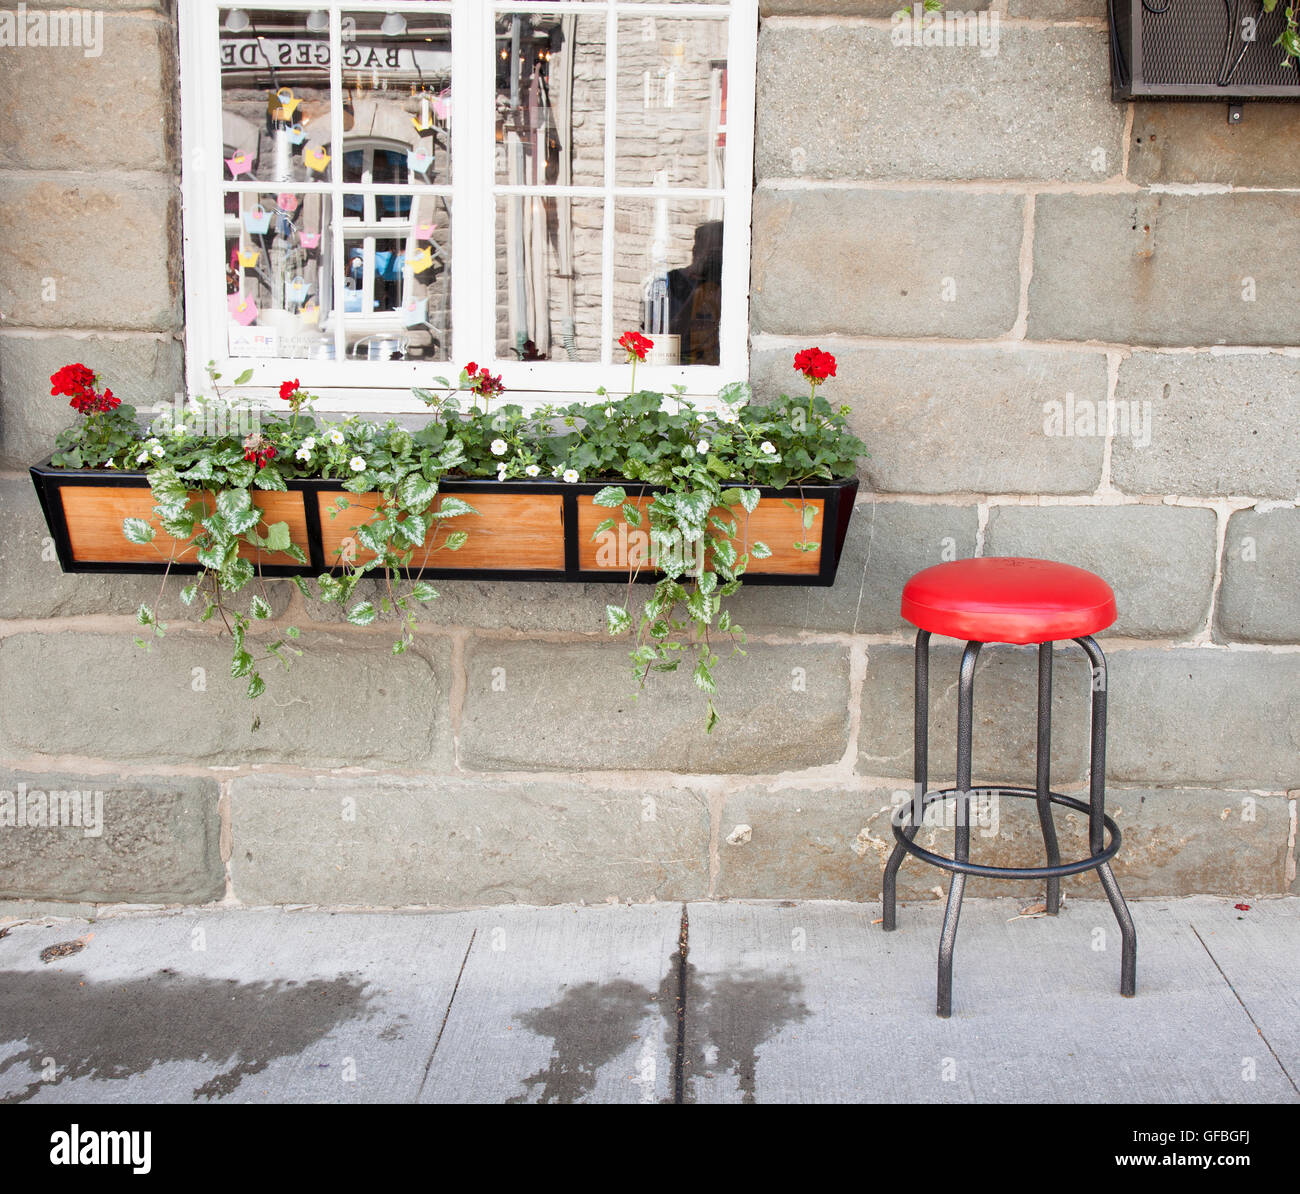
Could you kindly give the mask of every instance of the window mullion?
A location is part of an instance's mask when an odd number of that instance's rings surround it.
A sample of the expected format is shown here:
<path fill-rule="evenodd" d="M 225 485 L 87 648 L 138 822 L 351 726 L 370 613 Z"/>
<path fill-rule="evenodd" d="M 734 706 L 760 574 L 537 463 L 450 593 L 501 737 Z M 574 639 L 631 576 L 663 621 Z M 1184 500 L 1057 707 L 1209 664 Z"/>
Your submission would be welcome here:
<path fill-rule="evenodd" d="M 601 343 L 599 360 L 608 365 L 612 359 L 613 328 L 615 225 L 615 203 L 614 192 L 616 161 L 617 24 L 618 15 L 614 5 L 609 4 L 606 18 L 604 188 L 604 213 L 602 231 Z"/>
<path fill-rule="evenodd" d="M 494 77 L 483 43 L 494 25 L 491 8 L 471 0 L 457 0 L 452 13 L 453 97 L 451 117 L 452 225 L 451 235 L 452 311 L 451 355 L 454 362 L 491 358 L 490 339 L 484 320 L 490 298 L 484 293 L 487 270 L 494 257 L 491 241 L 491 126 L 485 127 L 484 113 L 490 113 L 490 100 L 486 92 L 487 80 Z"/>
<path fill-rule="evenodd" d="M 748 346 L 752 188 L 752 167 L 755 115 L 755 71 L 747 65 L 756 62 L 758 22 L 755 0 L 733 0 L 728 25 L 727 62 L 727 148 L 725 164 L 724 249 L 719 365 L 734 379 L 748 378 Z M 733 63 L 741 63 L 741 70 L 731 69 Z"/>
<path fill-rule="evenodd" d="M 331 154 L 332 161 L 330 201 L 331 208 L 329 225 L 333 249 L 332 275 L 333 279 L 334 355 L 337 363 L 346 359 L 346 336 L 344 324 L 346 262 L 345 257 L 343 209 L 343 134 L 344 112 L 342 80 L 342 44 L 341 13 L 337 5 L 330 8 L 330 70 Z"/>

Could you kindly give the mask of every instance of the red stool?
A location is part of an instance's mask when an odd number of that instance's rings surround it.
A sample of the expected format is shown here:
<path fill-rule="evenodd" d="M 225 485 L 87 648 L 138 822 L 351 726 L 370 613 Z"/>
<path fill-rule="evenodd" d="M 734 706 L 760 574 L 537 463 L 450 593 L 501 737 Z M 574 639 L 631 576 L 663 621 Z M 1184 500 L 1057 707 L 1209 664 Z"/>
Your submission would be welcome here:
<path fill-rule="evenodd" d="M 951 1016 L 952 958 L 967 874 L 1006 879 L 1047 879 L 1047 913 L 1059 912 L 1060 877 L 1096 869 L 1122 934 L 1121 995 L 1135 995 L 1136 939 L 1134 925 L 1109 863 L 1120 847 L 1121 835 L 1114 821 L 1105 814 L 1106 664 L 1103 652 L 1090 635 L 1112 625 L 1117 613 L 1113 591 L 1099 576 L 1074 566 L 1028 558 L 979 558 L 938 565 L 914 575 L 903 589 L 901 615 L 918 628 L 915 651 L 914 761 L 915 798 L 894 816 L 893 831 L 897 842 L 885 869 L 883 883 L 883 929 L 896 929 L 896 879 L 906 853 L 952 873 L 940 943 L 937 1010 L 940 1017 Z M 1036 800 L 1048 861 L 1047 866 L 1023 868 L 996 867 L 970 863 L 971 761 L 974 675 L 977 658 L 985 643 L 1038 644 L 1037 781 L 1034 789 L 998 785 L 991 790 L 1003 795 Z M 1092 662 L 1090 799 L 1087 803 L 1050 790 L 1050 736 L 1053 642 L 1073 638 Z M 932 633 L 967 640 L 960 667 L 956 787 L 927 792 L 929 643 Z M 957 799 L 954 857 L 948 858 L 922 848 L 914 841 L 927 805 Z M 1090 853 L 1086 858 L 1061 864 L 1051 807 L 1053 803 L 1088 813 Z"/>

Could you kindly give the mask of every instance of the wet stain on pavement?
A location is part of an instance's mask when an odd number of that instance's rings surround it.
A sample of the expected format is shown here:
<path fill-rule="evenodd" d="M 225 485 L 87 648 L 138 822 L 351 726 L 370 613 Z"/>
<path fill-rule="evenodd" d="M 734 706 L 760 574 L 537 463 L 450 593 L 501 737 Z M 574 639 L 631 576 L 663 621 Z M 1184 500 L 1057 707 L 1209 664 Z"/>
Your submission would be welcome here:
<path fill-rule="evenodd" d="M 810 1012 L 801 999 L 803 982 L 796 974 L 774 974 L 761 970 L 699 975 L 688 964 L 685 1036 L 682 1061 L 681 1102 L 694 1103 L 694 1081 L 698 1075 L 734 1074 L 745 1104 L 755 1104 L 759 1047 L 789 1024 L 805 1020 Z"/>
<path fill-rule="evenodd" d="M 810 1013 L 802 998 L 803 982 L 796 974 L 774 975 L 759 969 L 701 976 L 686 958 L 684 950 L 674 950 L 657 993 L 629 981 L 589 982 L 568 989 L 556 1003 L 520 1014 L 518 1022 L 532 1033 L 552 1039 L 552 1050 L 547 1066 L 524 1079 L 525 1091 L 508 1102 L 580 1102 L 594 1090 L 600 1069 L 630 1051 L 647 1030 L 647 1015 L 657 1009 L 664 1022 L 673 1082 L 665 1102 L 694 1103 L 696 1075 L 734 1074 L 744 1103 L 755 1103 L 759 1048 L 788 1024 L 804 1021 Z"/>
<path fill-rule="evenodd" d="M 263 1071 L 274 1059 L 299 1054 L 344 1023 L 372 1015 L 365 982 L 352 976 L 296 982 L 275 980 L 252 982 L 180 975 L 167 969 L 142 977 L 107 982 L 92 980 L 76 970 L 0 971 L 0 1043 L 0 1078 L 0 1102 L 24 1102 L 47 1084 L 39 1076 L 48 1057 L 57 1068 L 57 1082 L 81 1078 L 101 1080 L 126 1079 L 167 1061 L 195 1061 L 216 1067 L 218 1072 L 192 1091 L 197 1100 L 230 1095 L 246 1077 Z M 26 1085 L 15 1089 L 15 1076 Z"/>
<path fill-rule="evenodd" d="M 635 1043 L 648 1013 L 654 1008 L 654 995 L 645 987 L 626 980 L 615 980 L 601 983 L 589 982 L 570 987 L 555 1003 L 519 1014 L 519 1023 L 533 1034 L 552 1039 L 552 1049 L 547 1066 L 524 1079 L 525 1092 L 506 1101 L 512 1103 L 577 1103 L 594 1090 L 599 1070 Z"/>

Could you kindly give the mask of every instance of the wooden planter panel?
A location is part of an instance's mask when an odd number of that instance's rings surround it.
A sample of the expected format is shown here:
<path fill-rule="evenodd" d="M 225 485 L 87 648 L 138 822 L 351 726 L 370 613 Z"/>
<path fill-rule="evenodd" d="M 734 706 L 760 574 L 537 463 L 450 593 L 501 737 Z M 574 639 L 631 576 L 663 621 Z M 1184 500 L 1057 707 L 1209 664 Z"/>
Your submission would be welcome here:
<path fill-rule="evenodd" d="M 79 563 L 114 563 L 164 564 L 171 558 L 180 563 L 194 563 L 195 548 L 189 543 L 181 544 L 158 527 L 153 514 L 154 500 L 148 487 L 68 484 L 58 487 L 72 558 Z M 294 492 L 253 491 L 253 504 L 264 513 L 265 523 L 287 522 L 292 542 L 306 553 L 309 549 L 303 494 Z M 153 525 L 156 535 L 150 544 L 133 544 L 122 533 L 125 518 L 139 518 Z M 238 549 L 241 557 L 269 564 L 295 566 L 294 558 L 286 553 L 263 553 L 243 542 Z M 215 503 L 214 495 L 191 493 L 191 498 L 204 497 L 210 509 Z"/>
<path fill-rule="evenodd" d="M 800 500 L 762 497 L 753 513 L 748 515 L 741 505 L 730 510 L 716 506 L 711 513 L 720 518 L 733 518 L 739 531 L 734 542 L 738 554 L 757 539 L 772 549 L 772 555 L 765 559 L 750 559 L 745 575 L 795 575 L 816 576 L 821 568 L 821 548 L 808 552 L 799 551 L 792 544 L 805 540 Z M 625 574 L 630 563 L 636 564 L 648 554 L 650 522 L 646 509 L 653 500 L 653 494 L 628 499 L 642 511 L 641 530 L 625 527 L 619 509 L 596 506 L 588 496 L 578 499 L 579 566 L 584 570 Z M 815 511 L 815 518 L 806 539 L 815 542 L 821 541 L 826 502 L 818 498 L 805 498 L 803 505 Z M 597 525 L 612 516 L 616 521 L 615 527 L 592 539 Z"/>
<path fill-rule="evenodd" d="M 557 493 L 474 493 L 440 494 L 434 503 L 439 509 L 446 496 L 460 496 L 478 512 L 447 519 L 435 537 L 426 538 L 426 548 L 416 548 L 410 569 L 469 570 L 563 571 L 565 567 L 563 496 Z M 319 504 L 321 539 L 326 567 L 336 567 L 342 550 L 353 550 L 355 563 L 364 563 L 375 554 L 358 546 L 344 547 L 357 528 L 368 520 L 378 501 L 377 494 L 353 495 L 340 490 L 319 490 L 315 496 Z M 470 536 L 462 548 L 454 552 L 439 548 L 450 531 L 465 531 Z M 349 508 L 330 517 L 329 511 L 340 497 L 348 498 Z"/>
<path fill-rule="evenodd" d="M 633 580 L 651 584 L 659 575 L 648 564 L 628 560 L 638 547 L 648 554 L 648 533 L 638 544 L 616 509 L 596 506 L 592 499 L 604 482 L 445 480 L 437 500 L 458 496 L 478 512 L 448 520 L 434 541 L 412 557 L 410 572 L 426 576 L 572 583 L 617 582 L 627 579 L 630 561 L 638 568 Z M 53 468 L 48 460 L 29 469 L 64 572 L 163 573 L 174 542 L 155 527 L 155 541 L 147 545 L 131 544 L 121 530 L 125 518 L 152 519 L 153 500 L 143 472 Z M 767 560 L 751 560 L 745 575 L 755 585 L 833 585 L 859 484 L 852 479 L 780 490 L 759 486 L 760 500 L 754 512 L 714 510 L 737 520 L 737 551 L 759 539 L 774 552 Z M 378 494 L 352 495 L 332 481 L 299 479 L 288 481 L 288 492 L 253 491 L 253 500 L 268 522 L 284 521 L 309 562 L 303 566 L 284 553 L 262 555 L 241 544 L 240 553 L 274 577 L 340 569 L 340 551 L 349 550 L 353 563 L 364 563 L 370 554 L 349 540 L 374 509 Z M 170 565 L 176 572 L 199 572 L 193 549 L 185 549 Z M 467 532 L 466 545 L 456 552 L 437 549 L 449 531 Z M 597 525 L 611 516 L 619 520 L 603 542 L 591 539 Z M 637 492 L 636 502 L 644 512 L 656 491 L 622 483 Z M 807 539 L 819 545 L 814 551 L 798 552 L 793 543 Z M 329 511 L 342 496 L 350 505 L 330 518 Z M 802 510 L 814 511 L 812 526 L 804 532 Z"/>

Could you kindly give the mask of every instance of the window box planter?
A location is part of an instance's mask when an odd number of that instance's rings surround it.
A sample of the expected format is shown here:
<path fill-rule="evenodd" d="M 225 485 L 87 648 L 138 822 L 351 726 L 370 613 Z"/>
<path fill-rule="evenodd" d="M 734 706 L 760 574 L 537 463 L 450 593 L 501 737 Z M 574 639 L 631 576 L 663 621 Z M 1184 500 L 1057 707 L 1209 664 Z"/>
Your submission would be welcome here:
<path fill-rule="evenodd" d="M 626 581 L 628 572 L 629 533 L 626 527 L 592 535 L 610 512 L 590 500 L 606 484 L 624 484 L 632 501 L 644 510 L 657 489 L 639 483 L 465 480 L 442 481 L 439 496 L 460 496 L 479 513 L 458 516 L 455 528 L 469 532 L 465 546 L 453 553 L 424 551 L 436 563 L 420 569 L 422 551 L 417 548 L 411 570 L 428 579 L 528 580 L 582 583 Z M 144 471 L 54 468 L 47 460 L 29 469 L 64 572 L 162 574 L 173 542 L 160 530 L 151 544 L 133 544 L 123 534 L 124 518 L 150 519 L 154 505 Z M 831 483 L 760 489 L 760 503 L 747 520 L 743 510 L 733 511 L 743 535 L 770 543 L 772 556 L 753 560 L 745 574 L 746 584 L 830 586 L 835 579 L 859 483 L 854 478 Z M 239 549 L 269 577 L 338 571 L 340 552 L 356 551 L 355 563 L 368 557 L 350 538 L 375 508 L 378 494 L 347 494 L 334 479 L 289 479 L 287 492 L 253 490 L 253 503 L 265 511 L 267 521 L 286 521 L 292 541 L 310 560 L 307 569 L 284 553 L 257 553 L 245 544 Z M 169 570 L 180 574 L 200 571 L 191 554 L 179 554 Z M 805 538 L 803 519 L 807 508 L 814 512 L 806 537 L 819 545 L 812 551 L 799 551 L 793 544 Z M 636 581 L 651 583 L 659 575 L 649 566 L 638 569 Z M 347 508 L 336 509 L 339 498 L 347 499 Z"/>
<path fill-rule="evenodd" d="M 1256 0 L 1178 0 L 1109 0 L 1112 97 L 1117 103 L 1137 98 L 1234 101 L 1249 100 L 1300 100 L 1300 71 L 1284 65 L 1284 49 L 1274 44 L 1286 27 L 1285 0 L 1270 13 Z M 1243 28 L 1254 28 L 1254 38 L 1248 42 L 1243 40 Z"/>

